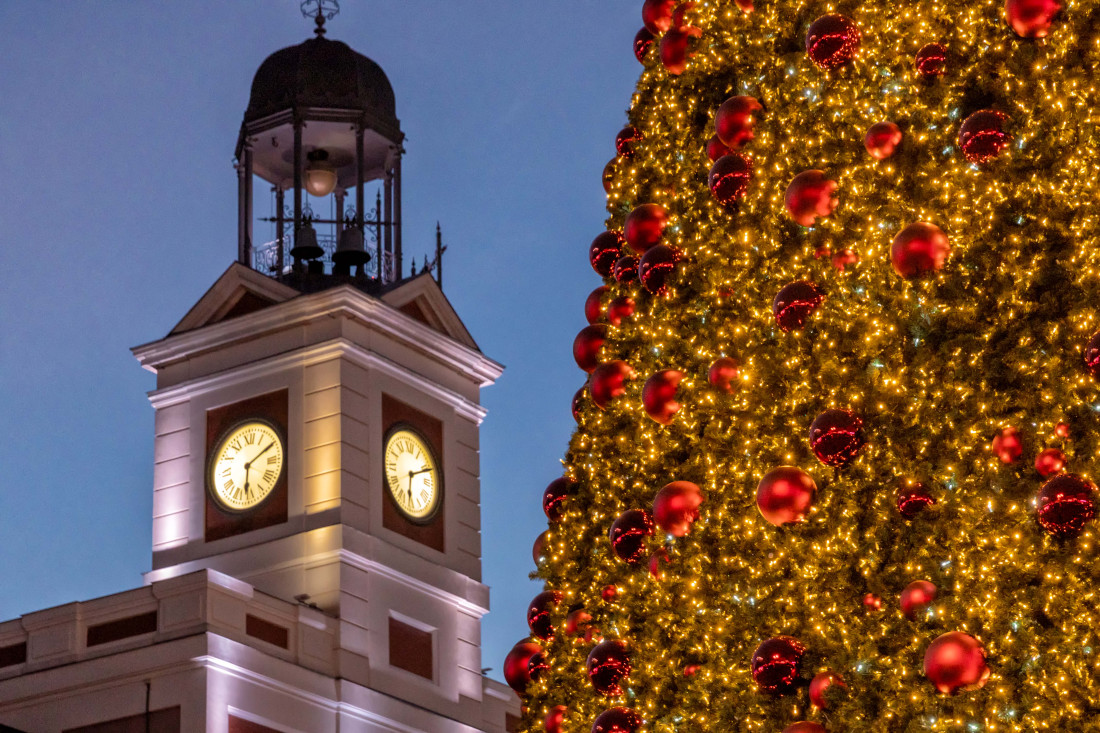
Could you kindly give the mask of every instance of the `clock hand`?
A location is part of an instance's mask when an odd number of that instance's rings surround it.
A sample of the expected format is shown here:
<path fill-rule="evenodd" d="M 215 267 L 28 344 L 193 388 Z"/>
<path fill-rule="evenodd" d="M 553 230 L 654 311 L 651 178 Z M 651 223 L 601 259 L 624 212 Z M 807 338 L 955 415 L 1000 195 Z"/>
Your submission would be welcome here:
<path fill-rule="evenodd" d="M 409 471 L 410 480 L 414 476 L 421 473 L 427 472 L 433 469 L 430 467 L 426 467 L 416 471 Z M 411 481 L 410 484 L 411 486 Z"/>

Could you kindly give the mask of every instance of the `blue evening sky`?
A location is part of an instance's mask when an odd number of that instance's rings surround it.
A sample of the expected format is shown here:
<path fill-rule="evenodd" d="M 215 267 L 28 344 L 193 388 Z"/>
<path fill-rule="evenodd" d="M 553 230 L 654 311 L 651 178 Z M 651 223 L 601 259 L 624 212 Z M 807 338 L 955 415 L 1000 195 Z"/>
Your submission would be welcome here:
<path fill-rule="evenodd" d="M 162 338 L 236 256 L 236 181 L 232 156 L 253 73 L 268 53 L 306 39 L 313 29 L 293 0 L 175 1 L 98 0 L 91 2 L 0 2 L 0 563 L 0 619 L 136 587 L 149 567 L 153 412 L 145 397 L 155 380 L 134 361 L 128 347 Z M 545 526 L 540 493 L 556 475 L 573 426 L 568 404 L 584 376 L 571 359 L 571 341 L 584 324 L 583 299 L 600 281 L 587 263 L 587 247 L 605 219 L 601 177 L 640 71 L 630 46 L 640 23 L 641 0 L 345 0 L 328 33 L 380 63 L 394 86 L 408 153 L 404 161 L 404 242 L 417 261 L 434 246 L 434 223 L 441 220 L 446 244 L 444 290 L 487 355 L 508 366 L 502 380 L 482 393 L 490 413 L 481 431 L 484 580 L 492 587 L 492 612 L 484 619 L 484 665 L 499 679 L 502 658 L 526 632 L 525 607 L 539 587 L 528 579 L 531 542 Z"/>

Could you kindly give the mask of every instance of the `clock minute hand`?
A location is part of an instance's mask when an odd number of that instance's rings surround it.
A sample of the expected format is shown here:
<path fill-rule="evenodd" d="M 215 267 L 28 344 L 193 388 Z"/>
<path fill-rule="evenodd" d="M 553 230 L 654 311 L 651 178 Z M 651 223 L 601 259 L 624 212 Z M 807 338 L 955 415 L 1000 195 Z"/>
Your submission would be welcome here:
<path fill-rule="evenodd" d="M 431 467 L 426 467 L 416 471 L 410 471 L 409 474 L 410 480 L 414 476 L 425 472 L 432 471 Z"/>

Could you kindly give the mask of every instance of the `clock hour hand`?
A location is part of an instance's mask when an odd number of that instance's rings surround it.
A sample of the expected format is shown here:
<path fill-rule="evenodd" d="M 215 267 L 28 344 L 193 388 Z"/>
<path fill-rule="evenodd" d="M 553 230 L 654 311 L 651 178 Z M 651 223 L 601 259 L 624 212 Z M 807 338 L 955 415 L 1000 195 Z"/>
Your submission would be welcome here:
<path fill-rule="evenodd" d="M 432 471 L 431 467 L 425 467 L 417 471 L 410 471 L 409 474 L 410 480 L 414 476 L 425 472 Z M 411 482 L 410 485 L 411 487 Z"/>

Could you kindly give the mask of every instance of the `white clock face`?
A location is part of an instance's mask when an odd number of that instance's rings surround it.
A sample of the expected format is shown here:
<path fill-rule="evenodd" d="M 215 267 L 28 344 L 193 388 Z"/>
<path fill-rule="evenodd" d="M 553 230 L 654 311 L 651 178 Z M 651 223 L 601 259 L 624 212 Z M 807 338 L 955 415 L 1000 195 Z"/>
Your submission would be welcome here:
<path fill-rule="evenodd" d="M 284 448 L 279 434 L 273 426 L 265 421 L 251 420 L 232 428 L 215 446 L 210 463 L 208 485 L 214 498 L 223 508 L 233 511 L 245 511 L 258 505 L 272 492 L 282 473 L 284 460 Z"/>
<path fill-rule="evenodd" d="M 442 490 L 438 464 L 426 441 L 416 432 L 404 428 L 393 431 L 387 439 L 384 454 L 386 483 L 391 496 L 402 513 L 411 520 L 421 522 L 430 519 L 438 508 Z"/>

